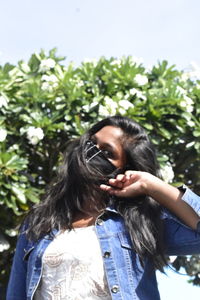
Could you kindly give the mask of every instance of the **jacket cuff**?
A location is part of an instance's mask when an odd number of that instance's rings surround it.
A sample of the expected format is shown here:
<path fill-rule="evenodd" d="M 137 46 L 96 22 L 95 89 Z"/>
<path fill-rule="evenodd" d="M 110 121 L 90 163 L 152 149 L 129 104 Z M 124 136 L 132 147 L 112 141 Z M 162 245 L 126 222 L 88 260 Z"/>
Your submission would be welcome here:
<path fill-rule="evenodd" d="M 196 213 L 200 215 L 200 196 L 199 196 L 190 190 L 187 186 L 183 185 L 184 186 L 178 187 L 180 188 L 178 189 L 184 193 L 182 197 L 183 202 L 184 201 L 194 209 Z"/>
<path fill-rule="evenodd" d="M 200 216 L 200 197 L 190 190 L 186 185 L 183 185 L 178 188 L 178 189 L 183 192 L 182 200 L 184 201 L 194 209 L 196 213 Z M 200 219 L 197 224 L 196 230 L 199 234 L 200 232 Z"/>

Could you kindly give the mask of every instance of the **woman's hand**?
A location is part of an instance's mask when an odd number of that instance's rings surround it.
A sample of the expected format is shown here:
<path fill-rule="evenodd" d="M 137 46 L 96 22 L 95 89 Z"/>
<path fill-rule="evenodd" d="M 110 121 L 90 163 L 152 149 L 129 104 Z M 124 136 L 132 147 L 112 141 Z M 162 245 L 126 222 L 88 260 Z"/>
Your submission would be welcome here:
<path fill-rule="evenodd" d="M 109 185 L 102 184 L 100 187 L 103 190 L 108 192 L 109 194 L 114 195 L 118 197 L 135 197 L 140 195 L 149 194 L 149 186 L 154 183 L 153 182 L 161 180 L 156 177 L 146 172 L 134 171 L 126 171 L 125 174 L 120 174 L 114 179 L 110 179 L 109 181 Z"/>

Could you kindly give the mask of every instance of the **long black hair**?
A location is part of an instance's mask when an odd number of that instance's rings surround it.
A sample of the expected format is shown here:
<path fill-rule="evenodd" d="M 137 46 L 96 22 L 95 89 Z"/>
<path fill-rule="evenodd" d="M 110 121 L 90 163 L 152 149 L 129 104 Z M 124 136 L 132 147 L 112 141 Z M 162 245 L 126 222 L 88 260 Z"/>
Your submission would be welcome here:
<path fill-rule="evenodd" d="M 125 169 L 143 171 L 159 176 L 159 166 L 157 162 L 154 148 L 145 131 L 139 124 L 128 118 L 119 116 L 115 116 L 104 119 L 96 124 L 78 139 L 71 143 L 66 152 L 63 163 L 58 172 L 57 176 L 48 188 L 44 198 L 39 204 L 32 208 L 27 217 L 27 221 L 29 225 L 27 232 L 29 237 L 36 240 L 49 233 L 54 229 L 60 230 L 65 229 L 71 230 L 73 227 L 72 223 L 77 213 L 84 212 L 85 203 L 92 206 L 97 212 L 99 208 L 96 199 L 101 199 L 105 207 L 109 204 L 109 196 L 99 188 L 99 183 L 108 181 L 108 174 L 103 173 L 101 169 L 97 169 L 92 165 L 88 164 L 85 150 L 88 142 L 93 135 L 106 126 L 113 126 L 121 129 L 123 133 L 121 140 L 126 158 L 126 164 Z M 161 208 L 159 204 L 149 197 L 144 195 L 133 199 L 128 199 L 114 198 L 114 204 L 116 209 L 123 217 L 127 228 L 129 232 L 135 249 L 139 256 L 143 262 L 148 257 L 152 260 L 156 268 L 162 270 L 166 262 L 163 249 L 162 233 Z"/>

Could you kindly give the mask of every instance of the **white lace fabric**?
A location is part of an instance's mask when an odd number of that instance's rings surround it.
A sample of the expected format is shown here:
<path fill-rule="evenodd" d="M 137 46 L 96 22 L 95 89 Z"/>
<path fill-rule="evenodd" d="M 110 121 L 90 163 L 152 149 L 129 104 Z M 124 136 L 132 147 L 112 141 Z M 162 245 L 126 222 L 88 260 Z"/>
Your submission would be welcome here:
<path fill-rule="evenodd" d="M 96 235 L 94 226 L 88 226 L 90 227 L 80 228 L 70 231 L 66 231 L 58 235 L 48 246 L 43 256 L 42 263 L 42 276 L 33 300 L 98 300 L 102 299 L 107 300 L 111 300 L 111 296 L 108 287 L 104 269 L 102 256 L 98 239 Z"/>

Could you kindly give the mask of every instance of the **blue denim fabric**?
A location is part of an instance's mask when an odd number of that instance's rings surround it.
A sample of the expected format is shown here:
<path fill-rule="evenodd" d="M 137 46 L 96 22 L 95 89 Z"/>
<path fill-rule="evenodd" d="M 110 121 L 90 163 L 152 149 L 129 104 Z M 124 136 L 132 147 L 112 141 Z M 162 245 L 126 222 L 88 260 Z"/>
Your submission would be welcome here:
<path fill-rule="evenodd" d="M 125 227 L 123 219 L 115 210 L 108 208 L 106 213 L 98 217 L 96 221 L 96 231 L 100 244 L 107 279 L 111 294 L 113 300 L 159 300 L 160 298 L 156 279 L 155 270 L 150 260 L 146 260 L 144 267 L 141 266 L 137 253 L 135 252 L 128 233 Z M 26 238 L 25 233 L 22 232 L 19 237 L 16 249 L 7 292 L 7 300 L 32 300 L 40 280 L 42 272 L 42 255 L 52 239 L 48 235 L 36 243 L 29 242 Z M 196 254 L 200 253 L 200 233 L 187 227 L 183 224 L 174 216 L 164 209 L 162 217 L 164 220 L 164 239 L 166 246 L 166 255 L 181 255 Z M 197 213 L 200 213 L 200 198 L 187 188 L 182 199 L 194 208 Z"/>

